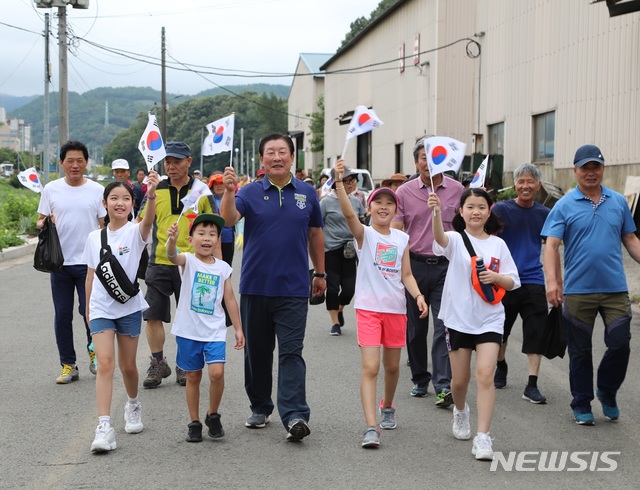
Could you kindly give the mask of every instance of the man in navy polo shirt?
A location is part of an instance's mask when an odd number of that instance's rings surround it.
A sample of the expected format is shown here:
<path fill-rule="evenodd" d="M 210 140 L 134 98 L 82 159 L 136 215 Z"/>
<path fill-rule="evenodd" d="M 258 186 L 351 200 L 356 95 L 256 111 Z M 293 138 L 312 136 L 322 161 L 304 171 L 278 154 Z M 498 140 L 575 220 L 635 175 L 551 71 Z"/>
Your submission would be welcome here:
<path fill-rule="evenodd" d="M 310 410 L 306 401 L 306 367 L 302 354 L 308 306 L 309 284 L 308 256 L 312 261 L 315 271 L 313 279 L 313 296 L 322 295 L 326 288 L 324 261 L 324 244 L 321 213 L 317 193 L 313 187 L 292 176 L 291 169 L 294 159 L 294 146 L 290 137 L 278 132 L 262 138 L 259 147 L 260 162 L 266 173 L 266 178 L 252 185 L 242 187 L 236 195 L 238 177 L 232 167 L 226 167 L 223 178 L 225 189 L 221 205 L 221 214 L 228 226 L 233 226 L 244 216 L 244 245 L 240 285 L 241 302 L 240 306 L 245 338 L 245 388 L 251 404 L 252 414 L 244 425 L 249 428 L 264 428 L 269 421 L 274 405 L 271 397 L 272 387 L 273 352 L 277 338 L 279 357 L 277 408 L 290 441 L 299 441 L 311 433 L 308 424 Z"/>
<path fill-rule="evenodd" d="M 594 145 L 584 145 L 577 150 L 574 160 L 574 174 L 578 183 L 576 188 L 562 197 L 550 212 L 541 231 L 542 238 L 546 237 L 544 260 L 547 299 L 554 307 L 563 304 L 564 333 L 569 355 L 569 375 L 572 398 L 571 405 L 576 423 L 580 425 L 593 426 L 595 421 L 590 404 L 594 397 L 592 347 L 592 337 L 595 318 L 599 313 L 605 325 L 604 340 L 607 348 L 597 370 L 597 394 L 605 417 L 616 421 L 619 417 L 616 395 L 624 380 L 629 362 L 631 309 L 623 263 L 621 242 L 635 261 L 640 263 L 640 242 L 635 234 L 636 228 L 625 197 L 602 185 L 605 163 L 601 151 Z M 559 248 L 564 241 L 564 288 L 562 281 Z"/>

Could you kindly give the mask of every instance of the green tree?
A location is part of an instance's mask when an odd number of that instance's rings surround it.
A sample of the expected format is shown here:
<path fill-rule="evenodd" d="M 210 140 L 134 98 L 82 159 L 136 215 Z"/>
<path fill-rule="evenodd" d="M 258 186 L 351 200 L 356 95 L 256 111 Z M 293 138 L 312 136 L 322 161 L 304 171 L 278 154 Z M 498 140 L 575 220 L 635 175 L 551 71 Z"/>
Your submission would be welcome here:
<path fill-rule="evenodd" d="M 212 290 L 210 288 L 204 285 L 201 285 L 196 288 L 196 292 L 199 296 L 199 306 L 203 306 L 202 299 L 205 294 L 209 294 Z"/>
<path fill-rule="evenodd" d="M 350 24 L 350 30 L 346 35 L 344 40 L 343 40 L 339 49 L 343 47 L 351 41 L 375 20 L 380 16 L 385 13 L 388 8 L 395 4 L 397 0 L 381 0 L 377 7 L 373 10 L 368 18 L 364 17 L 360 17 Z"/>

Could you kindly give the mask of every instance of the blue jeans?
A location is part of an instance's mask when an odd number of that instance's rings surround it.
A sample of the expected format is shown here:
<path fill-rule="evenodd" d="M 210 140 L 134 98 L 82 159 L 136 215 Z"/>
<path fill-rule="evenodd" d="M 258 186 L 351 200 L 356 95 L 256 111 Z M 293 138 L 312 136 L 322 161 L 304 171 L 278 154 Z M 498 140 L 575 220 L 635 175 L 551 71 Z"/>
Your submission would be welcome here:
<path fill-rule="evenodd" d="M 310 411 L 306 401 L 306 367 L 302 354 L 308 306 L 308 298 L 288 297 L 272 297 L 248 295 L 241 295 L 241 311 L 243 328 L 246 342 L 244 351 L 245 357 L 245 389 L 250 401 L 252 412 L 268 415 L 272 413 L 274 406 L 271 396 L 272 388 L 273 353 L 277 338 L 279 359 L 277 405 L 283 425 L 287 430 L 290 421 L 297 418 L 309 421 Z"/>
<path fill-rule="evenodd" d="M 590 408 L 590 403 L 594 399 L 593 378 L 592 340 L 595 318 L 599 313 L 605 325 L 604 341 L 607 348 L 599 365 L 597 375 L 597 388 L 613 400 L 625 377 L 630 355 L 630 333 L 631 311 L 628 293 L 564 295 L 563 317 L 565 340 L 567 344 L 570 361 L 569 365 L 570 387 L 573 397 L 571 408 Z"/>
<path fill-rule="evenodd" d="M 86 321 L 85 314 L 86 297 L 85 292 L 85 282 L 87 271 L 87 265 L 71 265 L 62 267 L 59 272 L 50 273 L 50 281 L 55 314 L 54 327 L 61 365 L 63 364 L 76 365 L 76 357 L 73 336 L 73 324 L 74 290 L 78 293 L 79 312 L 83 319 L 87 338 L 87 349 L 92 340 L 89 327 Z"/>

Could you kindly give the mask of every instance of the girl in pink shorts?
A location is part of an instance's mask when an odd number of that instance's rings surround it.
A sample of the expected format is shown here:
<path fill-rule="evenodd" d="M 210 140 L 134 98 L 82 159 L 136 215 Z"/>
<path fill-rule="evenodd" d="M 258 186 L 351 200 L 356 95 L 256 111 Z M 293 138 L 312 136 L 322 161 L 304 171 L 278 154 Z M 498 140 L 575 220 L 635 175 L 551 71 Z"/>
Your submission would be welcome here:
<path fill-rule="evenodd" d="M 423 318 L 428 315 L 428 307 L 411 272 L 407 234 L 390 226 L 397 209 L 396 195 L 390 188 L 382 187 L 372 192 L 368 200 L 368 210 L 371 216 L 371 226 L 364 226 L 354 211 L 342 183 L 342 176 L 345 172 L 344 161 L 340 159 L 335 167 L 336 191 L 342 210 L 355 241 L 357 255 L 359 259 L 355 291 L 355 302 L 358 336 L 362 359 L 361 396 L 366 425 L 363 435 L 362 448 L 376 448 L 380 446 L 380 429 L 395 429 L 397 425 L 393 401 L 399 375 L 401 348 L 405 346 L 406 316 L 406 305 L 405 288 L 415 300 Z M 379 404 L 381 419 L 378 427 L 376 412 L 376 388 L 380 362 L 381 351 L 384 370 L 384 395 Z"/>

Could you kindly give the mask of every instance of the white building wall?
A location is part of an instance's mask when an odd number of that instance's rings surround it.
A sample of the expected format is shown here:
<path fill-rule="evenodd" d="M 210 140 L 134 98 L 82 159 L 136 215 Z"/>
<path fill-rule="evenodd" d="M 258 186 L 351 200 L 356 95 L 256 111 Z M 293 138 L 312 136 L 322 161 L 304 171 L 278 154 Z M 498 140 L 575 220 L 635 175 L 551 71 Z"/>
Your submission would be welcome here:
<path fill-rule="evenodd" d="M 417 139 L 428 134 L 446 135 L 470 143 L 475 116 L 474 89 L 474 77 L 476 61 L 465 55 L 465 42 L 437 52 L 420 55 L 417 65 L 413 64 L 413 49 L 415 36 L 420 35 L 420 52 L 427 51 L 473 34 L 475 15 L 474 6 L 465 0 L 415 0 L 405 2 L 381 22 L 366 33 L 352 46 L 326 66 L 325 97 L 325 157 L 331 157 L 333 162 L 342 151 L 348 126 L 338 124 L 337 118 L 361 104 L 373 108 L 385 124 L 372 132 L 372 150 L 370 170 L 375 180 L 382 180 L 395 172 L 395 145 L 403 143 L 402 173 L 415 172 L 412 150 Z M 356 159 L 356 138 L 350 141 L 346 154 L 347 166 Z M 385 62 L 398 59 L 400 46 L 404 43 L 406 57 L 404 73 L 399 72 L 399 61 Z M 356 73 L 331 73 L 362 66 Z M 461 18 L 459 12 L 466 12 Z"/>

